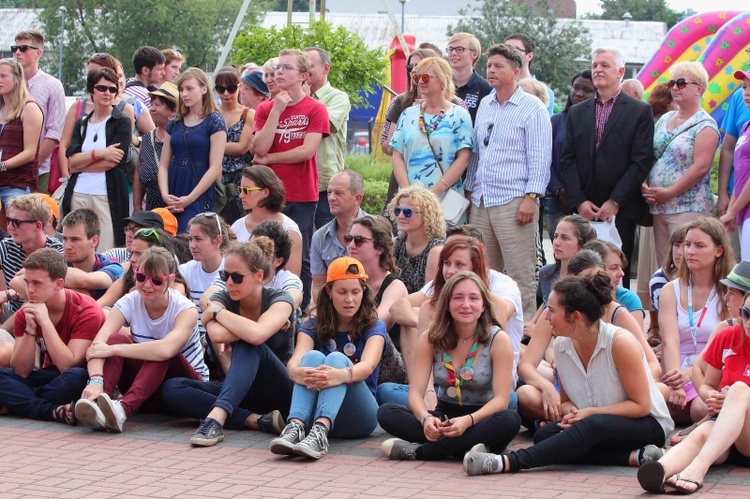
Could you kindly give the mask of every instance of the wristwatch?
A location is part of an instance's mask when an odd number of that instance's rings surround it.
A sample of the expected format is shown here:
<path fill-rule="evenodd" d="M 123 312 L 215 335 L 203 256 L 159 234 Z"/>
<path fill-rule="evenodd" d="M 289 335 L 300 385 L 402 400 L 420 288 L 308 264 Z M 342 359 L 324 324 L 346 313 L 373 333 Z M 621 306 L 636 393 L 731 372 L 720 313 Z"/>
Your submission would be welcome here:
<path fill-rule="evenodd" d="M 213 320 L 216 321 L 218 313 L 223 310 L 223 308 L 219 306 L 216 306 L 213 310 Z"/>
<path fill-rule="evenodd" d="M 534 200 L 536 200 L 538 197 L 538 195 L 539 194 L 531 192 L 533 193 L 526 193 L 525 196 L 530 198 Z"/>

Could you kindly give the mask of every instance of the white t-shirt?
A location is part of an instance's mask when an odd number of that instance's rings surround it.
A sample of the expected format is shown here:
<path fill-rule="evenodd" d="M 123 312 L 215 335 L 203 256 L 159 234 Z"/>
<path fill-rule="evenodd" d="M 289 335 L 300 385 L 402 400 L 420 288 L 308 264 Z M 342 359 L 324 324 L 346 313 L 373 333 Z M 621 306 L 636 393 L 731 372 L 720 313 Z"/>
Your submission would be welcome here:
<path fill-rule="evenodd" d="M 116 302 L 115 306 L 124 316 L 131 329 L 131 337 L 134 343 L 143 343 L 163 339 L 174 329 L 175 320 L 179 313 L 195 307 L 192 302 L 171 287 L 168 291 L 169 295 L 169 301 L 167 309 L 163 315 L 155 319 L 149 317 L 141 294 L 137 292 L 128 293 Z M 181 350 L 182 354 L 204 381 L 208 381 L 209 373 L 203 359 L 203 350 L 201 346 L 197 319 L 193 330 L 188 340 Z"/>
<path fill-rule="evenodd" d="M 91 173 L 84 172 L 79 174 L 74 187 L 74 193 L 93 195 L 108 196 L 107 190 L 105 172 Z M 91 151 L 106 148 L 106 125 L 111 116 L 107 116 L 105 120 L 97 124 L 88 123 L 85 136 L 82 144 L 81 151 L 90 153 Z"/>
<path fill-rule="evenodd" d="M 245 222 L 245 217 L 239 219 L 232 224 L 231 228 L 237 237 L 237 242 L 245 242 L 249 241 L 251 235 L 248 231 Z M 302 238 L 301 232 L 297 223 L 286 215 L 283 215 L 283 221 L 282 226 L 288 233 L 293 232 L 297 233 Z"/>
<path fill-rule="evenodd" d="M 222 261 L 216 270 L 210 273 L 204 271 L 200 262 L 192 260 L 183 264 L 179 265 L 179 271 L 185 279 L 187 283 L 193 303 L 198 307 L 200 298 L 205 291 L 210 287 L 219 276 L 219 272 L 224 269 L 224 260 L 222 257 Z"/>

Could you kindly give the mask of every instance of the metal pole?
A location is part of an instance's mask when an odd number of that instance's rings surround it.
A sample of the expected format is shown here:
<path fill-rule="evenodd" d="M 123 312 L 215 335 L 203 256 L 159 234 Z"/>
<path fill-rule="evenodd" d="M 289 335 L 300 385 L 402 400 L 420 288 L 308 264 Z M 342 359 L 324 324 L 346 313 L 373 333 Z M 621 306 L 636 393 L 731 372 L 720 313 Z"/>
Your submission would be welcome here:
<path fill-rule="evenodd" d="M 405 2 L 406 4 L 405 0 L 400 0 L 400 2 L 402 6 L 402 12 L 401 27 L 401 31 L 403 34 L 405 27 Z"/>
<path fill-rule="evenodd" d="M 310 0 L 309 3 L 309 22 L 311 23 L 313 22 L 315 17 L 316 1 L 314 0 Z"/>
<path fill-rule="evenodd" d="M 287 7 L 287 26 L 292 26 L 292 22 L 293 0 L 288 0 Z"/>
<path fill-rule="evenodd" d="M 65 20 L 67 9 L 63 6 L 58 7 L 58 12 L 61 16 L 61 30 L 59 42 L 59 57 L 58 80 L 62 81 L 63 57 L 64 38 L 65 32 Z"/>
<path fill-rule="evenodd" d="M 321 21 L 325 21 L 326 4 L 326 0 L 321 0 L 320 11 L 320 19 Z"/>
<path fill-rule="evenodd" d="M 250 0 L 244 0 L 240 10 L 235 20 L 233 27 L 223 48 L 219 59 L 215 68 L 214 73 L 218 72 L 224 65 L 229 52 L 230 51 L 234 40 L 242 22 L 247 12 L 250 2 Z"/>

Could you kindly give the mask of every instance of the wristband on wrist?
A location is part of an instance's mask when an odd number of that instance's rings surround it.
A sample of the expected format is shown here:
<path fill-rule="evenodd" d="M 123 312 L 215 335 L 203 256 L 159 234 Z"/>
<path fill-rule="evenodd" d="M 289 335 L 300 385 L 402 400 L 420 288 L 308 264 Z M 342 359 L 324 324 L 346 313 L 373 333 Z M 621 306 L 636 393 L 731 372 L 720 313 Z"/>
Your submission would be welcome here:
<path fill-rule="evenodd" d="M 7 170 L 7 166 L 4 161 L 0 161 L 0 172 L 6 172 Z"/>
<path fill-rule="evenodd" d="M 31 336 L 36 338 L 38 335 L 38 333 L 34 332 L 33 333 L 28 330 L 28 328 L 27 327 L 24 331 L 24 334 Z"/>
<path fill-rule="evenodd" d="M 440 182 L 441 182 L 448 188 L 450 188 L 450 185 L 445 181 L 443 177 L 440 178 Z"/>
<path fill-rule="evenodd" d="M 474 414 L 468 414 L 468 415 L 471 419 L 471 426 L 474 426 L 475 425 L 475 421 L 473 415 Z"/>
<path fill-rule="evenodd" d="M 98 160 L 96 155 L 96 151 L 94 150 L 92 150 L 91 153 L 91 157 L 93 162 L 97 162 Z"/>
<path fill-rule="evenodd" d="M 354 367 L 350 367 L 348 368 L 349 378 L 348 385 L 352 385 L 354 381 L 353 368 Z"/>
<path fill-rule="evenodd" d="M 100 384 L 103 388 L 104 384 L 103 378 L 89 378 L 87 384 Z"/>

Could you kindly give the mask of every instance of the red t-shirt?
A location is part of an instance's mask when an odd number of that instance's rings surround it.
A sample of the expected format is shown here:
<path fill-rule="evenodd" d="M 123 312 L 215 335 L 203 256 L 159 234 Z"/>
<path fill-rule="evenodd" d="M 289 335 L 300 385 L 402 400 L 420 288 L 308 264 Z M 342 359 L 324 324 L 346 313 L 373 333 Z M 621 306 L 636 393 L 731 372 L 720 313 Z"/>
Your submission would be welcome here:
<path fill-rule="evenodd" d="M 288 106 L 280 115 L 270 153 L 284 152 L 302 146 L 307 133 L 322 133 L 324 139 L 330 134 L 330 126 L 327 109 L 323 104 L 306 95 L 300 102 L 292 106 Z M 286 202 L 308 202 L 319 201 L 319 183 L 317 165 L 317 152 L 311 158 L 304 162 L 291 164 L 278 163 L 269 165 L 283 182 L 286 190 Z M 272 100 L 261 103 L 256 111 L 254 132 L 260 131 L 267 120 L 274 103 Z"/>
<path fill-rule="evenodd" d="M 745 334 L 743 326 L 735 325 L 719 331 L 706 349 L 703 355 L 705 361 L 714 368 L 723 371 L 719 389 L 730 386 L 738 380 L 750 385 L 750 339 Z"/>
<path fill-rule="evenodd" d="M 93 340 L 105 322 L 106 317 L 102 309 L 93 298 L 72 290 L 65 289 L 66 305 L 62 316 L 55 327 L 61 339 L 66 345 L 73 339 Z M 56 367 L 47 350 L 41 328 L 37 328 L 37 341 L 44 355 L 43 368 Z M 24 335 L 26 324 L 25 314 L 22 309 L 15 314 L 14 321 L 14 337 L 20 337 Z"/>

